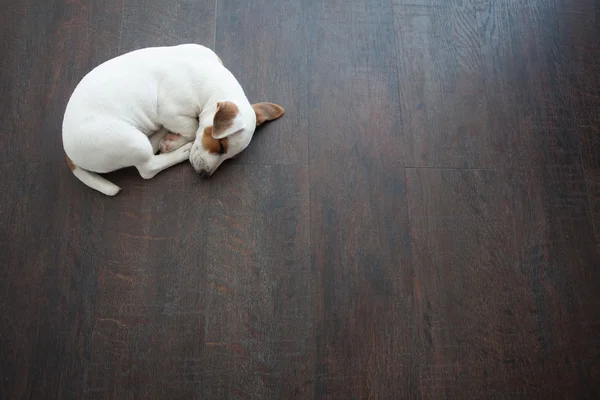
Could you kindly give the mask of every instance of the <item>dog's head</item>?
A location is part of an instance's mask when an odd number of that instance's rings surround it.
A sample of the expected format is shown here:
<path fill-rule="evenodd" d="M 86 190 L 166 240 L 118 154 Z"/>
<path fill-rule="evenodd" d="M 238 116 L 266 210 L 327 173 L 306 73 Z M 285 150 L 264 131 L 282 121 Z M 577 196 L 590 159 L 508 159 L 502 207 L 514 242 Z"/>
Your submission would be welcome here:
<path fill-rule="evenodd" d="M 266 102 L 254 104 L 246 110 L 241 111 L 235 103 L 229 101 L 217 102 L 215 112 L 200 118 L 199 129 L 189 157 L 190 162 L 197 173 L 204 177 L 208 177 L 212 175 L 222 162 L 237 155 L 248 146 L 253 136 L 256 127 L 268 121 L 274 120 L 282 116 L 285 111 L 281 106 Z"/>

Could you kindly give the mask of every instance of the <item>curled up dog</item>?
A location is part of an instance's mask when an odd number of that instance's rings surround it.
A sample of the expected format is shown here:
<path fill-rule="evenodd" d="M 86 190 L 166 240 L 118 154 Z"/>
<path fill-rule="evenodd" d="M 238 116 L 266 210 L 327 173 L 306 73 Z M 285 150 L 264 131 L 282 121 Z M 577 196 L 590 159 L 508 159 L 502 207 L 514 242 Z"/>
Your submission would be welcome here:
<path fill-rule="evenodd" d="M 127 53 L 101 64 L 85 76 L 75 89 L 67 105 L 63 122 L 63 142 L 68 164 L 74 175 L 88 186 L 110 196 L 116 195 L 121 189 L 97 173 L 105 173 L 128 167 L 136 167 L 143 178 L 150 179 L 163 170 L 188 159 L 197 173 L 205 177 L 212 175 L 222 162 L 237 155 L 249 145 L 257 125 L 282 117 L 284 110 L 281 106 L 265 102 L 251 105 L 239 83 L 212 50 L 197 44 L 185 44 L 176 46 L 147 48 Z"/>

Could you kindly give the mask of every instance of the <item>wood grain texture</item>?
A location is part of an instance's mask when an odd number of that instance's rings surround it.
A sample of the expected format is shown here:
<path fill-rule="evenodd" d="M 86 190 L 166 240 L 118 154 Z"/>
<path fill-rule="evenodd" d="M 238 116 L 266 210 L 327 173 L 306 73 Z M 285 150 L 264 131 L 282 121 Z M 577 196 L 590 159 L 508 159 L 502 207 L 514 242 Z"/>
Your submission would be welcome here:
<path fill-rule="evenodd" d="M 117 45 L 123 0 L 108 0 L 101 5 L 97 2 L 85 3 L 56 0 L 41 4 L 35 1 L 9 2 L 8 11 L 2 13 L 3 38 L 2 93 L 0 100 L 4 112 L 0 116 L 1 135 L 0 144 L 8 148 L 18 134 L 19 145 L 1 155 L 0 162 L 29 160 L 35 162 L 61 161 L 65 159 L 62 151 L 61 132 L 63 112 L 71 92 L 82 77 L 98 63 L 116 55 Z"/>
<path fill-rule="evenodd" d="M 421 383 L 420 398 L 454 398 L 493 397 L 499 393 L 508 396 L 518 397 L 518 390 L 534 390 L 540 384 L 531 378 L 543 379 L 539 372 L 530 370 L 541 362 L 535 327 L 535 319 L 527 304 L 532 302 L 528 280 L 519 270 L 515 248 L 514 215 L 510 195 L 497 173 L 491 170 L 473 170 L 407 169 L 407 176 L 411 233 L 414 267 L 415 312 L 418 316 L 415 332 L 419 358 L 417 373 Z M 528 385 L 511 387 L 510 383 L 520 379 Z"/>
<path fill-rule="evenodd" d="M 579 1 L 567 0 L 556 0 L 557 22 L 558 31 L 561 37 L 561 43 L 569 55 L 570 59 L 585 65 L 598 65 L 598 60 L 595 56 L 597 50 L 597 42 L 593 41 L 592 38 L 597 38 L 600 31 L 600 26 L 598 23 L 598 12 L 600 12 L 600 4 L 593 0 L 583 0 Z M 594 75 L 588 77 L 591 79 Z"/>
<path fill-rule="evenodd" d="M 597 56 L 597 38 L 600 33 L 600 25 L 598 21 L 600 6 L 597 2 L 584 0 L 580 2 L 572 3 L 566 0 L 560 0 L 556 2 L 558 17 L 558 30 L 559 46 L 561 57 L 561 65 L 565 73 L 565 80 L 569 87 L 569 92 L 575 94 L 567 97 L 574 114 L 574 123 L 580 139 L 581 154 L 583 165 L 586 170 L 600 170 L 600 153 L 598 149 L 600 145 L 600 113 L 597 112 L 598 100 L 600 96 L 600 87 L 596 84 L 600 79 L 600 67 Z"/>
<path fill-rule="evenodd" d="M 585 384 L 592 362 L 586 352 L 595 347 L 580 335 L 589 329 L 584 325 L 598 316 L 585 299 L 593 285 L 584 280 L 598 277 L 583 260 L 599 260 L 588 221 L 574 216 L 561 217 L 552 197 L 528 190 L 546 177 L 523 171 L 412 169 L 407 171 L 411 234 L 416 276 L 420 288 L 418 306 L 423 315 L 420 332 L 423 351 L 420 368 L 421 380 L 432 382 L 421 391 L 422 398 L 480 398 L 541 398 L 545 397 L 586 398 L 592 393 Z M 555 235 L 579 223 L 579 232 L 570 231 L 570 238 Z M 585 254 L 578 256 L 570 250 L 574 247 Z M 578 330 L 564 330 L 564 326 L 579 326 Z M 553 208 L 551 214 L 542 212 L 548 207 Z M 557 265 L 570 265 L 565 270 Z"/>
<path fill-rule="evenodd" d="M 312 317 L 313 305 L 309 247 L 308 168 L 301 166 L 259 166 L 235 165 L 228 168 L 211 182 L 208 199 L 204 205 L 207 215 L 205 222 L 209 233 L 203 241 L 206 250 L 202 262 L 206 271 L 205 288 L 206 325 L 203 334 L 202 351 L 197 378 L 200 386 L 199 398 L 242 398 L 253 399 L 308 398 L 311 392 L 310 382 L 313 378 L 315 329 Z"/>
<path fill-rule="evenodd" d="M 98 255 L 106 252 L 104 234 L 97 230 L 98 222 L 104 219 L 106 205 L 91 193 L 74 189 L 66 164 L 61 169 L 35 163 L 24 166 L 16 163 L 2 163 L 0 167 L 2 177 L 0 185 L 0 264 L 0 319 L 0 371 L 2 378 L 1 398 L 80 398 L 84 397 L 86 373 L 90 353 L 95 303 L 96 279 L 101 260 Z"/>
<path fill-rule="evenodd" d="M 394 52 L 394 22 L 391 7 L 372 2 L 314 2 L 311 9 L 309 68 L 310 72 L 309 112 L 310 152 L 312 265 L 317 283 L 313 289 L 316 331 L 316 356 L 313 398 L 406 398 L 415 396 L 418 384 L 414 370 L 414 355 L 411 351 L 414 324 L 412 282 L 413 271 L 410 257 L 400 124 L 397 79 Z"/>
<path fill-rule="evenodd" d="M 123 17 L 120 32 L 119 52 L 123 53 L 145 47 L 168 46 L 186 43 L 197 43 L 214 49 L 215 19 L 215 0 L 180 0 L 173 2 L 168 2 L 157 0 L 125 0 L 123 10 Z"/>
<path fill-rule="evenodd" d="M 200 357 L 204 325 L 205 267 L 201 260 L 205 257 L 203 243 L 206 231 L 197 229 L 205 224 L 205 210 L 202 206 L 207 198 L 207 189 L 191 171 L 183 176 L 164 176 L 153 185 L 133 179 L 121 184 L 129 190 L 123 190 L 121 202 L 111 207 L 111 214 L 104 219 L 101 229 L 112 234 L 102 240 L 109 250 L 98 272 L 95 319 L 86 389 L 87 398 L 136 398 L 167 397 L 190 398 L 198 391 L 197 383 L 189 376 L 198 369 L 193 362 Z"/>
<path fill-rule="evenodd" d="M 238 157 L 238 162 L 246 164 L 308 164 L 308 156 L 307 73 L 306 6 L 309 2 L 301 0 L 283 2 L 275 0 L 261 0 L 249 2 L 242 0 L 219 0 L 218 5 L 216 37 L 216 51 L 226 66 L 238 79 L 252 103 L 267 101 L 281 105 L 285 110 L 293 110 L 274 124 L 267 124 L 258 128 L 251 146 Z"/>
<path fill-rule="evenodd" d="M 0 399 L 227 398 L 254 399 L 401 399 L 405 398 L 590 399 L 600 398 L 600 298 L 596 285 L 600 282 L 600 86 L 597 0 L 415 0 L 367 1 L 181 0 L 173 2 L 129 0 L 39 2 L 6 0 L 0 14 L 0 156 Z M 260 128 L 245 154 L 224 164 L 210 180 L 201 180 L 185 162 L 146 181 L 132 168 L 108 175 L 124 191 L 109 199 L 81 185 L 66 166 L 59 132 L 65 104 L 78 81 L 97 64 L 131 49 L 196 41 L 215 49 L 254 101 L 274 101 L 287 109 L 284 118 Z"/>
<path fill-rule="evenodd" d="M 596 242 L 600 247 L 600 171 L 590 171 L 586 173 L 586 178 L 587 192 L 589 197 L 589 201 L 596 237 Z"/>
<path fill-rule="evenodd" d="M 422 167 L 486 168 L 496 165 L 500 162 L 502 147 L 497 136 L 491 135 L 486 119 L 479 116 L 488 113 L 490 109 L 485 96 L 485 70 L 481 52 L 482 40 L 474 1 L 401 2 L 396 0 L 394 7 L 396 42 L 403 128 L 407 132 L 405 150 L 407 166 Z"/>

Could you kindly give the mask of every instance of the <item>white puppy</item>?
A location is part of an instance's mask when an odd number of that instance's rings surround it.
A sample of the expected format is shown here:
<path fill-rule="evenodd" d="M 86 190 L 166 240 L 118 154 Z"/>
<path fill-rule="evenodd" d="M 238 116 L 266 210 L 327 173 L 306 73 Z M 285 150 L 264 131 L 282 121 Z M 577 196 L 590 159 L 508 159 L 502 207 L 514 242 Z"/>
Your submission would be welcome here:
<path fill-rule="evenodd" d="M 126 167 L 135 166 L 143 178 L 150 179 L 162 170 L 188 159 L 196 171 L 203 176 L 211 176 L 223 161 L 236 155 L 246 148 L 250 142 L 257 125 L 283 116 L 283 107 L 270 103 L 250 104 L 242 88 L 233 75 L 224 67 L 216 54 L 204 46 L 193 44 L 141 49 L 120 56 L 101 64 L 84 77 L 74 91 L 66 107 L 63 124 L 63 142 L 68 164 L 75 176 L 88 186 L 110 196 L 117 194 L 120 188 L 96 173 L 105 173 Z"/>

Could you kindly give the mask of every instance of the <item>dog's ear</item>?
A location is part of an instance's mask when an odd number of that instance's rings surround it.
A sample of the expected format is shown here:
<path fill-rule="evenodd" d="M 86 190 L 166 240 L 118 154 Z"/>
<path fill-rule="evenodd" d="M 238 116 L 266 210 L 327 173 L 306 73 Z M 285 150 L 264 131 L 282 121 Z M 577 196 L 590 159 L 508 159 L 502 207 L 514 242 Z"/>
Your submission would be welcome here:
<path fill-rule="evenodd" d="M 276 104 L 265 102 L 260 102 L 262 103 L 252 104 L 252 108 L 254 109 L 256 116 L 256 126 L 260 125 L 267 121 L 271 121 L 280 118 L 286 111 L 280 106 Z"/>
<path fill-rule="evenodd" d="M 227 101 L 222 102 L 217 102 L 217 109 L 213 121 L 212 137 L 215 139 L 221 139 L 231 135 L 232 134 L 245 128 L 245 125 L 239 115 L 239 109 L 233 102 Z"/>

